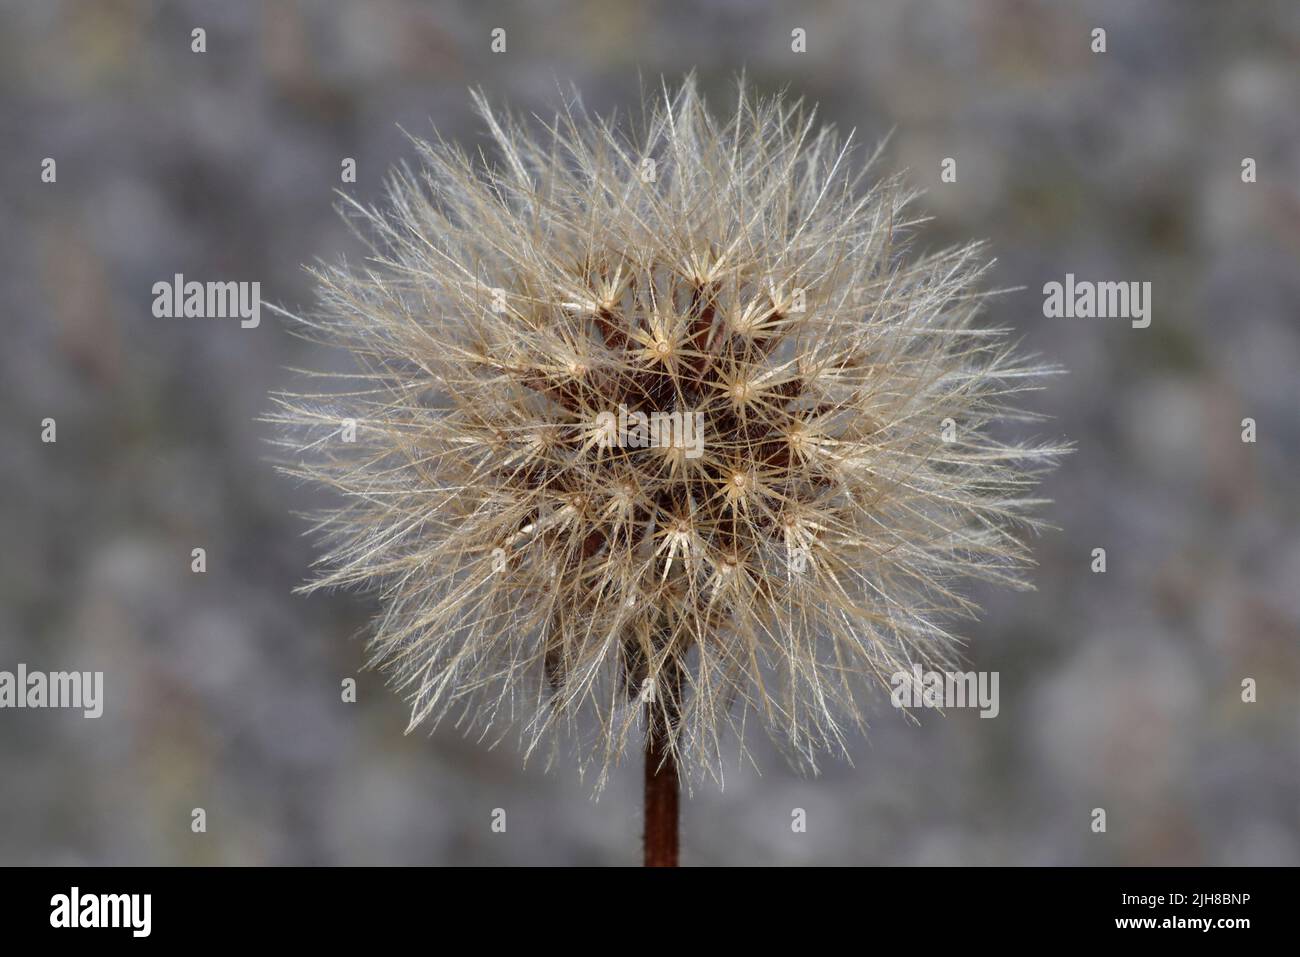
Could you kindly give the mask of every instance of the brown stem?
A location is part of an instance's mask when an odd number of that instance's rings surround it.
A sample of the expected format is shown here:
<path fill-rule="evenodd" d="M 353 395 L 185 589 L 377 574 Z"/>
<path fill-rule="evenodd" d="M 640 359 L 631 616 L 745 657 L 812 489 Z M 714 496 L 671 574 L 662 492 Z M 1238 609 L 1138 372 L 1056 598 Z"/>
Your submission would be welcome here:
<path fill-rule="evenodd" d="M 677 867 L 678 862 L 679 773 L 676 758 L 669 746 L 668 717 L 664 710 L 652 704 L 648 707 L 649 717 L 646 739 L 644 781 L 644 866 L 649 867 Z"/>

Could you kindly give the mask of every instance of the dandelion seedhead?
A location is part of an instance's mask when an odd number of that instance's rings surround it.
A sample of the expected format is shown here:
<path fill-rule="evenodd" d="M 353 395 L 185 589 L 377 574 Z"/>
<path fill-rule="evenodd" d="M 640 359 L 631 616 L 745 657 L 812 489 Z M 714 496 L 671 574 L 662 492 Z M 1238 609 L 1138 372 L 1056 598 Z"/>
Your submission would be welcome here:
<path fill-rule="evenodd" d="M 756 720 L 802 764 L 845 745 L 845 730 L 860 723 L 863 687 L 907 669 L 951 664 L 959 641 L 945 626 L 976 609 L 956 588 L 967 577 L 1021 585 L 1031 486 L 1060 449 L 1008 443 L 989 432 L 1000 420 L 1029 418 L 1008 404 L 1047 370 L 1017 358 L 1001 330 L 977 326 L 984 262 L 977 244 L 912 255 L 903 244 L 918 222 L 898 177 L 867 182 L 866 167 L 798 102 L 752 97 L 741 84 L 733 115 L 715 118 L 692 79 L 654 96 L 635 132 L 569 102 L 552 123 L 519 124 L 477 102 L 499 155 L 478 160 L 447 142 L 417 142 L 421 167 L 392 175 L 386 210 L 347 204 L 372 254 L 366 266 L 317 269 L 322 308 L 302 321 L 320 340 L 349 349 L 360 369 L 334 392 L 279 395 L 277 414 L 294 454 L 288 470 L 342 493 L 337 507 L 321 516 L 325 569 L 311 587 L 370 585 L 382 598 L 372 655 L 413 703 L 411 727 L 449 715 L 486 735 L 517 726 L 528 748 L 572 734 L 585 764 L 605 772 L 649 719 L 663 724 L 666 750 L 692 777 L 721 771 L 725 740 Z"/>

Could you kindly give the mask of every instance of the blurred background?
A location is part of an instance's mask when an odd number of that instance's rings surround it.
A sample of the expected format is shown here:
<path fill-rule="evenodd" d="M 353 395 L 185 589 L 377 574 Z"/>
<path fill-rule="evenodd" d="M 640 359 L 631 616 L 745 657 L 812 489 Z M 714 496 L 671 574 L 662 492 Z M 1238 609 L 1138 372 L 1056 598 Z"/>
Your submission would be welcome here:
<path fill-rule="evenodd" d="M 684 801 L 684 864 L 1300 864 L 1300 506 L 1300 6 L 1293 2 L 831 2 L 559 0 L 507 7 L 481 2 L 5 2 L 0 14 L 0 669 L 104 670 L 106 709 L 97 722 L 70 711 L 0 711 L 0 864 L 637 864 L 641 770 L 633 754 L 597 802 L 571 763 L 523 768 L 513 736 L 489 751 L 450 728 L 404 736 L 406 705 L 364 666 L 364 630 L 377 605 L 367 595 L 293 596 L 315 553 L 298 517 L 314 498 L 268 464 L 267 392 L 293 383 L 287 367 L 334 368 L 340 359 L 294 338 L 267 309 L 255 331 L 233 321 L 154 319 L 151 286 L 180 272 L 187 278 L 260 281 L 263 301 L 307 308 L 313 294 L 301 264 L 360 252 L 332 209 L 335 188 L 378 201 L 387 168 L 414 155 L 399 129 L 483 143 L 467 90 L 480 85 L 492 101 L 547 113 L 570 82 L 599 110 L 634 105 L 642 85 L 695 68 L 719 108 L 742 67 L 763 92 L 789 87 L 869 144 L 893 131 L 884 167 L 907 167 L 933 219 L 922 246 L 989 238 L 998 287 L 1026 287 L 993 300 L 989 318 L 1070 371 L 1031 401 L 1053 418 L 1038 431 L 1079 446 L 1046 485 L 1057 530 L 1037 541 L 1036 593 L 977 590 L 987 614 L 966 629 L 970 668 L 1000 672 L 1001 716 L 923 714 L 917 728 L 879 700 L 870 733 L 813 779 L 795 775 L 759 736 L 750 741 L 763 773 L 742 767 Z M 1151 281 L 1154 321 L 1044 319 L 1041 287 L 1070 271 L 1081 279 Z M 357 183 L 339 184 L 342 158 L 357 159 Z M 1107 548 L 1107 574 L 1089 572 L 1093 547 Z M 191 574 L 191 548 L 207 549 L 207 574 Z M 942 158 L 957 159 L 957 183 L 939 182 Z M 358 703 L 341 702 L 340 681 L 358 679 Z M 43 418 L 57 420 L 57 444 L 39 441 Z M 41 183 L 42 158 L 57 159 L 57 183 Z M 1092 808 L 1107 809 L 1107 833 L 1091 833 Z M 1107 53 L 1090 52 L 1092 28 L 1107 30 Z M 1258 183 L 1241 182 L 1242 158 L 1257 160 Z M 791 833 L 792 808 L 807 811 L 807 833 Z M 191 833 L 193 808 L 207 811 L 207 834 Z M 207 53 L 190 52 L 193 28 L 206 29 Z M 1257 444 L 1239 438 L 1245 416 L 1257 420 Z M 491 832 L 493 808 L 508 811 L 507 833 Z M 791 52 L 793 28 L 807 30 L 807 53 Z M 1258 702 L 1240 700 L 1245 677 L 1258 681 Z M 506 53 L 489 50 L 494 27 L 506 29 Z"/>

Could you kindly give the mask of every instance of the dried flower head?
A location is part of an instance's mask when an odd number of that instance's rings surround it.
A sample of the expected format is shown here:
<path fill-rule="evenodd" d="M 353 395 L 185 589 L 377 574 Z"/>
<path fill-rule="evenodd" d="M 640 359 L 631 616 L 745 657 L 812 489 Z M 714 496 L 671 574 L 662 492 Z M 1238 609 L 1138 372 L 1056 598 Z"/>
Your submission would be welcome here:
<path fill-rule="evenodd" d="M 475 160 L 452 144 L 417 142 L 423 165 L 392 176 L 386 210 L 349 205 L 374 256 L 366 267 L 317 270 L 322 306 L 307 327 L 355 355 L 361 370 L 338 392 L 278 397 L 294 456 L 290 470 L 341 492 L 339 507 L 322 516 L 326 569 L 313 586 L 377 586 L 383 603 L 372 654 L 413 702 L 412 725 L 453 712 L 471 728 L 522 727 L 529 750 L 558 726 L 588 739 L 579 753 L 604 771 L 650 714 L 665 726 L 668 750 L 691 773 L 720 771 L 725 737 L 755 718 L 800 761 L 843 746 L 845 728 L 860 724 L 862 686 L 901 670 L 948 665 L 958 642 L 944 621 L 975 609 L 956 589 L 964 577 L 1021 584 L 1029 490 L 1058 449 L 1002 442 L 987 427 L 1020 415 L 1008 403 L 1046 370 L 1016 359 L 1001 330 L 976 326 L 984 264 L 977 244 L 912 256 L 903 245 L 916 220 L 898 177 L 869 184 L 848 147 L 796 102 L 754 99 L 741 87 L 733 115 L 717 120 L 689 77 L 675 93 L 662 92 L 635 133 L 569 103 L 552 123 L 528 128 L 479 105 L 500 157 Z M 355 420 L 355 441 L 339 434 L 343 421 Z"/>

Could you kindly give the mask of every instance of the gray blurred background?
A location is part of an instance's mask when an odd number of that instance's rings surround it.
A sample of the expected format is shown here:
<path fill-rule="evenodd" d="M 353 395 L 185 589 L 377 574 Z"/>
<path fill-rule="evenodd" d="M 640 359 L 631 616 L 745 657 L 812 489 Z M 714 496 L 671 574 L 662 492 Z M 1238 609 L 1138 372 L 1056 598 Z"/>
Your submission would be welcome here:
<path fill-rule="evenodd" d="M 790 87 L 870 144 L 894 129 L 885 165 L 907 167 L 935 219 L 922 244 L 990 238 L 997 286 L 1027 288 L 994 300 L 989 321 L 1017 327 L 1027 346 L 1070 370 L 1032 401 L 1052 418 L 1038 432 L 1079 446 L 1046 486 L 1058 530 L 1039 539 L 1035 594 L 979 590 L 987 614 L 968 633 L 970 667 L 1001 672 L 1001 716 L 923 714 L 919 729 L 878 701 L 869 737 L 852 742 L 854 765 L 828 758 L 818 779 L 795 776 L 759 737 L 751 741 L 763 774 L 742 767 L 684 802 L 684 864 L 1300 864 L 1300 387 L 1300 6 L 1293 2 L 715 2 L 652 6 L 635 0 L 443 5 L 408 2 L 33 2 L 0 7 L 0 668 L 104 670 L 106 713 L 0 711 L 0 863 L 241 864 L 625 864 L 639 861 L 639 760 L 623 764 L 599 802 L 569 764 L 523 767 L 513 736 L 490 752 L 449 727 L 405 737 L 406 707 L 364 663 L 363 634 L 376 603 L 365 595 L 291 596 L 315 553 L 294 510 L 313 505 L 313 493 L 272 472 L 261 414 L 292 366 L 327 367 L 339 360 L 294 338 L 266 310 L 256 331 L 229 321 L 153 319 L 151 284 L 172 278 L 260 280 L 263 301 L 310 306 L 304 263 L 359 252 L 332 209 L 343 156 L 358 160 L 357 197 L 378 200 L 386 168 L 414 155 L 397 127 L 482 143 L 467 88 L 480 85 L 494 102 L 547 112 L 570 81 L 600 110 L 634 104 L 641 84 L 695 69 L 718 106 L 742 67 L 761 91 Z M 1043 318 L 1041 287 L 1064 276 L 1154 283 L 1153 324 Z M 1108 548 L 1108 573 L 1090 574 L 1090 550 Z M 340 702 L 340 681 L 358 678 L 359 703 Z M 939 163 L 957 158 L 958 183 L 940 184 Z M 42 418 L 57 419 L 58 444 L 40 443 Z M 1258 444 L 1239 441 L 1244 416 L 1258 421 Z M 207 548 L 208 573 L 190 573 L 194 546 Z M 1090 52 L 1090 30 L 1107 29 L 1108 53 Z M 492 28 L 507 29 L 507 53 L 489 52 Z M 1090 832 L 1092 808 L 1107 809 L 1108 833 Z M 189 52 L 193 27 L 207 29 L 207 53 Z M 792 28 L 807 29 L 807 54 L 790 52 Z M 57 158 L 57 184 L 39 181 L 45 156 Z M 190 832 L 192 808 L 207 810 L 207 834 Z M 807 810 L 807 834 L 791 833 L 791 809 Z M 1240 161 L 1257 160 L 1258 183 L 1242 184 Z M 1244 677 L 1257 679 L 1259 702 L 1241 703 Z M 489 829 L 496 807 L 508 811 L 506 834 Z"/>

